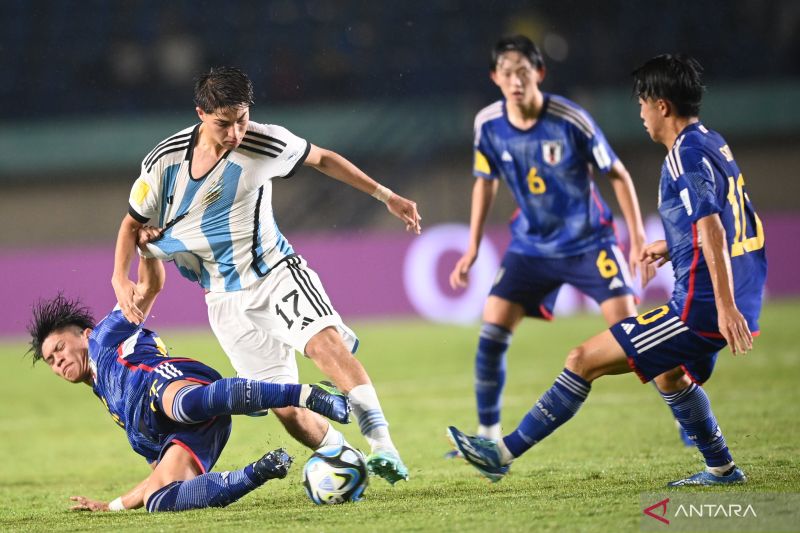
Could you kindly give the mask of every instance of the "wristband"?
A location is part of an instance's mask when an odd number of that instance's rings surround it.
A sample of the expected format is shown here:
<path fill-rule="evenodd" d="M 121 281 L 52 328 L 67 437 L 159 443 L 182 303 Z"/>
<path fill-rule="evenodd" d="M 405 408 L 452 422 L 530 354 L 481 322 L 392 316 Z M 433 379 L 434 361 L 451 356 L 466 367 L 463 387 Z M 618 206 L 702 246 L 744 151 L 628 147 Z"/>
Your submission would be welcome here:
<path fill-rule="evenodd" d="M 111 511 L 122 511 L 127 510 L 122 502 L 122 501 L 121 497 L 118 497 L 112 501 L 108 504 L 108 510 Z"/>
<path fill-rule="evenodd" d="M 375 198 L 384 203 L 386 203 L 391 197 L 393 193 L 390 189 L 384 186 L 379 184 L 376 189 L 371 196 Z"/>

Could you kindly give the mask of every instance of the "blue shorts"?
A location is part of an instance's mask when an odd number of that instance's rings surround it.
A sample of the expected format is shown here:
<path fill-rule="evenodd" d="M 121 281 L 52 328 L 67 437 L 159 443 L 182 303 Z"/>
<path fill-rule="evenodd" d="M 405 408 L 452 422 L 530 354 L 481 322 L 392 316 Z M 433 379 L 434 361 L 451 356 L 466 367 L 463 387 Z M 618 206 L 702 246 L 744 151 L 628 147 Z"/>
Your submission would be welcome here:
<path fill-rule="evenodd" d="M 634 294 L 631 284 L 627 266 L 617 245 L 609 244 L 598 249 L 575 256 L 564 258 L 543 258 L 523 255 L 508 251 L 504 255 L 501 266 L 490 294 L 521 305 L 525 310 L 526 315 L 551 320 L 559 289 L 563 284 L 568 283 L 593 299 L 599 304 L 610 298 Z"/>
<path fill-rule="evenodd" d="M 709 379 L 713 371 L 718 353 L 727 343 L 724 339 L 711 338 L 699 335 L 690 329 L 670 305 L 664 305 L 637 316 L 624 319 L 610 328 L 612 334 L 622 347 L 628 358 L 628 363 L 644 383 L 667 371 L 680 366 L 695 383 L 702 384 Z"/>
<path fill-rule="evenodd" d="M 150 438 L 157 441 L 160 449 L 157 459 L 160 461 L 167 449 L 173 445 L 180 446 L 189 452 L 203 473 L 211 470 L 221 454 L 231 433 L 232 422 L 230 416 L 218 416 L 210 420 L 195 424 L 182 424 L 170 419 L 161 411 L 159 396 L 165 389 L 168 384 L 174 381 L 187 380 L 203 385 L 222 379 L 221 375 L 214 369 L 195 360 L 184 358 L 154 358 L 158 364 L 151 366 L 147 376 L 150 382 L 148 387 L 147 408 L 143 410 L 142 421 L 149 432 Z"/>

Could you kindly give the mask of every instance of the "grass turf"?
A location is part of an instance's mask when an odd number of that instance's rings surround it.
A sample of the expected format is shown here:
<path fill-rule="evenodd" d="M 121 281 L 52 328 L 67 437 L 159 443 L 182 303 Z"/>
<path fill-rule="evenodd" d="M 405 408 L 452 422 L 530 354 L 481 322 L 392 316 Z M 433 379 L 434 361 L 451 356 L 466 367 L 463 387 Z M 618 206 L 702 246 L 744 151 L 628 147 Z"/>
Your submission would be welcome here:
<path fill-rule="evenodd" d="M 225 509 L 211 509 L 175 514 L 69 512 L 70 494 L 112 500 L 148 474 L 147 466 L 128 446 L 126 439 L 88 387 L 59 381 L 42 363 L 33 368 L 23 356 L 25 340 L 0 342 L 0 353 L 6 369 L 0 379 L 0 530 L 54 531 L 59 530 L 295 530 L 321 531 L 562 530 L 630 531 L 639 529 L 641 492 L 663 492 L 664 483 L 702 469 L 699 453 L 683 447 L 668 409 L 651 386 L 642 386 L 633 375 L 607 377 L 596 382 L 586 404 L 572 421 L 516 462 L 502 483 L 490 484 L 462 461 L 442 458 L 449 447 L 443 432 L 449 423 L 470 431 L 475 427 L 472 369 L 477 328 L 438 325 L 414 321 L 355 324 L 362 342 L 359 356 L 375 381 L 396 442 L 411 472 L 411 481 L 393 486 L 373 478 L 362 503 L 317 508 L 305 497 L 300 480 L 302 465 L 309 452 L 290 439 L 274 418 L 236 417 L 233 434 L 216 470 L 236 469 L 261 456 L 265 450 L 284 445 L 298 460 L 288 479 L 273 481 Z M 800 301 L 771 303 L 763 312 L 762 331 L 754 351 L 742 358 L 721 353 L 714 376 L 706 387 L 735 458 L 751 479 L 747 485 L 714 490 L 757 492 L 800 492 L 797 458 L 800 451 L 800 427 L 797 423 L 800 369 L 796 331 Z M 503 418 L 507 429 L 512 429 L 559 372 L 568 348 L 604 328 L 598 316 L 578 316 L 547 324 L 527 320 L 516 334 L 510 354 Z M 210 333 L 160 332 L 173 354 L 197 357 L 230 376 L 232 369 Z M 301 380 L 314 381 L 321 377 L 310 362 L 302 360 Z M 352 444 L 365 445 L 354 424 L 343 429 Z"/>

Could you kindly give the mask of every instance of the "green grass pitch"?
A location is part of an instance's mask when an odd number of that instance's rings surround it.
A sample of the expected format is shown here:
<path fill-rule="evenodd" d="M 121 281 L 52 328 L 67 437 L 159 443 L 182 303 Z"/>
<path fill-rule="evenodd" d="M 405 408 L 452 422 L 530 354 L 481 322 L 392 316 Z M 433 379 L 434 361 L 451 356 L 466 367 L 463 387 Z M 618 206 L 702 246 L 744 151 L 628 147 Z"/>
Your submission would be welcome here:
<path fill-rule="evenodd" d="M 362 503 L 317 508 L 305 497 L 300 480 L 302 466 L 309 452 L 290 439 L 274 418 L 236 417 L 232 438 L 215 469 L 237 469 L 272 448 L 283 445 L 298 459 L 287 480 L 273 481 L 228 508 L 149 516 L 144 510 L 120 513 L 78 513 L 68 511 L 70 494 L 111 500 L 141 480 L 149 469 L 129 448 L 126 439 L 88 387 L 59 381 L 44 364 L 33 367 L 23 356 L 25 339 L 0 343 L 4 371 L 0 380 L 0 530 L 52 531 L 61 530 L 155 530 L 392 531 L 565 530 L 632 531 L 640 527 L 639 493 L 663 491 L 663 483 L 701 469 L 700 454 L 681 445 L 670 412 L 652 387 L 641 385 L 633 375 L 606 377 L 595 383 L 589 399 L 575 419 L 514 463 L 510 476 L 492 485 L 462 461 L 442 458 L 449 447 L 443 432 L 449 423 L 471 430 L 475 428 L 472 369 L 477 327 L 447 326 L 411 321 L 353 324 L 362 341 L 359 355 L 375 381 L 396 442 L 411 472 L 411 481 L 393 486 L 373 478 Z M 706 388 L 734 456 L 750 477 L 749 485 L 719 490 L 766 492 L 800 492 L 800 425 L 798 419 L 800 368 L 798 324 L 800 301 L 772 303 L 766 308 L 755 350 L 743 358 L 721 353 L 715 374 Z M 518 331 L 511 349 L 503 418 L 506 428 L 513 428 L 539 395 L 553 382 L 570 347 L 604 328 L 599 316 L 578 316 L 546 324 L 527 320 Z M 197 357 L 230 376 L 232 369 L 210 333 L 160 332 L 174 354 Z M 316 381 L 320 375 L 309 361 L 300 361 L 303 381 Z M 365 445 L 354 424 L 343 430 L 352 444 Z"/>

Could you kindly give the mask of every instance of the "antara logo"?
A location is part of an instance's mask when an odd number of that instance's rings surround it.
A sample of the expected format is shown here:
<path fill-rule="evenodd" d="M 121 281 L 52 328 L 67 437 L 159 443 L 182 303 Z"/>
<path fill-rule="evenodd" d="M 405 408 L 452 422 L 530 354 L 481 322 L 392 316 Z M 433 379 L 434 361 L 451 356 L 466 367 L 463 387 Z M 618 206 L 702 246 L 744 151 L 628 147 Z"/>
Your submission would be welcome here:
<path fill-rule="evenodd" d="M 741 518 L 750 517 L 757 518 L 756 512 L 751 504 L 689 504 L 679 503 L 672 516 L 673 519 L 684 518 Z M 644 509 L 643 512 L 645 515 L 668 525 L 671 523 L 668 517 L 668 506 L 670 499 L 666 498 Z"/>
<path fill-rule="evenodd" d="M 676 511 L 675 516 L 694 517 L 706 517 L 710 518 L 721 517 L 729 518 L 730 517 L 746 517 L 748 516 L 757 517 L 757 514 L 751 505 L 730 504 L 726 505 L 720 504 L 710 504 L 688 505 L 680 504 Z"/>
<path fill-rule="evenodd" d="M 665 517 L 667 513 L 667 505 L 671 499 L 667 498 L 652 505 L 644 509 L 643 513 L 648 516 L 669 525 L 670 521 Z M 661 510 L 659 514 L 655 514 L 654 511 L 659 509 Z"/>

